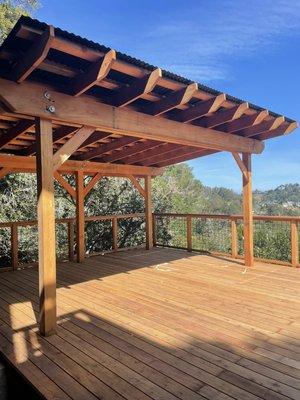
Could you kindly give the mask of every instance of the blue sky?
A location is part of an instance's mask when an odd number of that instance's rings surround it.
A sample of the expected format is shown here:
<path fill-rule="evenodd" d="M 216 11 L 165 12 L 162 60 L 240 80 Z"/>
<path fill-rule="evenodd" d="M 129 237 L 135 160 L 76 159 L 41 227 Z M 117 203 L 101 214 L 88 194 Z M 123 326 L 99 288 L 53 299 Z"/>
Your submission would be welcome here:
<path fill-rule="evenodd" d="M 42 6 L 35 14 L 36 18 L 70 31 L 194 80 L 300 121 L 300 80 L 299 76 L 300 52 L 300 0 L 247 0 L 247 3 L 237 0 L 184 0 L 133 0 L 87 1 L 65 0 L 42 0 Z M 267 141 L 264 153 L 253 157 L 253 189 L 269 189 L 285 183 L 300 183 L 300 129 L 288 136 Z M 194 173 L 204 184 L 211 186 L 224 186 L 241 191 L 241 175 L 230 154 L 221 153 L 191 161 Z"/>

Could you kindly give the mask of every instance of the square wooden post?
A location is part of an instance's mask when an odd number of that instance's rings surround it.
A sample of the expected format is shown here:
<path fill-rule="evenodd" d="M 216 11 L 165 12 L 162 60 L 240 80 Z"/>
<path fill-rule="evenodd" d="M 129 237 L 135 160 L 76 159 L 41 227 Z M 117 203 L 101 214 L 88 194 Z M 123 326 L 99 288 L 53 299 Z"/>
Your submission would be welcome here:
<path fill-rule="evenodd" d="M 84 261 L 85 255 L 85 226 L 84 203 L 84 176 L 83 171 L 76 171 L 76 239 L 77 239 L 76 243 L 76 247 L 77 251 L 76 252 L 77 262 L 80 263 Z"/>
<path fill-rule="evenodd" d="M 47 336 L 54 334 L 56 331 L 56 256 L 55 230 L 55 213 L 54 196 L 53 173 L 53 153 L 52 130 L 52 125 L 51 121 L 38 118 L 36 121 L 36 159 L 37 181 L 37 191 L 38 237 L 39 263 L 39 298 L 40 304 L 39 327 L 42 335 Z"/>
<path fill-rule="evenodd" d="M 151 185 L 151 176 L 146 176 L 145 179 L 145 208 L 146 228 L 146 249 L 150 250 L 153 246 L 153 225 L 152 210 L 152 206 Z"/>
<path fill-rule="evenodd" d="M 245 166 L 245 170 L 243 176 L 243 214 L 244 236 L 244 255 L 245 265 L 250 267 L 254 265 L 253 235 L 253 215 L 252 192 L 252 182 L 251 159 L 251 154 L 243 153 L 242 158 L 243 162 Z"/>

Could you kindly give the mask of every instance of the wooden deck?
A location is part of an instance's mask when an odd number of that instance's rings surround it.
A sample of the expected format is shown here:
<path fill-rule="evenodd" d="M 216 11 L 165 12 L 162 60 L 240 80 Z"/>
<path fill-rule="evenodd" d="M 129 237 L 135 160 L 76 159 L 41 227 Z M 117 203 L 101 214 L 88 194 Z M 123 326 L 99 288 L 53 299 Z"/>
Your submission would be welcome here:
<path fill-rule="evenodd" d="M 4 272 L 0 276 L 0 350 L 46 399 L 126 399 L 133 400 L 210 399 L 223 400 L 233 398 L 239 400 L 266 399 L 300 399 L 300 390 L 299 305 L 299 269 L 257 263 L 254 269 L 246 270 L 241 264 L 224 259 L 176 250 L 154 248 L 152 251 L 135 250 L 88 258 L 82 265 L 74 263 L 60 263 L 58 267 L 58 310 L 59 320 L 58 335 L 46 338 L 39 336 L 36 321 L 38 307 L 37 268 L 13 272 Z"/>

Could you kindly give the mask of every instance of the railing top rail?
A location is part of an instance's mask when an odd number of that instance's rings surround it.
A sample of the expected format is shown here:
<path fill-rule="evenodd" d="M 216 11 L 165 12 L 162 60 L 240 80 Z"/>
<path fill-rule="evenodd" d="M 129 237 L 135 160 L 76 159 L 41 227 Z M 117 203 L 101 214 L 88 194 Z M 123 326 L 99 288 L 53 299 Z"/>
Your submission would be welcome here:
<path fill-rule="evenodd" d="M 85 219 L 86 222 L 104 220 L 121 219 L 138 218 L 145 217 L 145 213 L 132 213 L 130 214 L 114 214 L 108 215 L 90 216 L 86 216 Z M 9 228 L 13 226 L 14 225 L 21 227 L 29 226 L 33 226 L 37 225 L 37 220 L 30 220 L 24 221 L 23 219 L 23 221 L 1 222 L 0 223 L 0 228 Z M 76 220 L 75 216 L 74 217 L 66 218 L 56 219 L 55 222 L 58 223 L 66 223 L 71 222 Z"/>
<path fill-rule="evenodd" d="M 240 220 L 244 219 L 242 215 L 219 214 L 215 214 L 199 213 L 200 214 L 192 213 L 154 213 L 154 216 L 159 217 L 173 217 L 185 218 L 187 217 L 196 218 L 217 219 Z M 300 223 L 300 216 L 280 216 L 258 215 L 253 215 L 253 219 L 256 220 L 267 221 L 290 222 L 294 221 Z"/>

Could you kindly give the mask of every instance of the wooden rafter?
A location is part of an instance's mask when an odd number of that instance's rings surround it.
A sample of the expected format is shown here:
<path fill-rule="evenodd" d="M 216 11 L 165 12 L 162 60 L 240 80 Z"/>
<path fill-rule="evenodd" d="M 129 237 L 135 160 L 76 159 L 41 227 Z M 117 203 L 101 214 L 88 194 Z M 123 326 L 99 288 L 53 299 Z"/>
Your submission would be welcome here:
<path fill-rule="evenodd" d="M 101 158 L 101 162 L 113 162 L 121 160 L 130 156 L 132 156 L 146 150 L 148 151 L 152 149 L 162 145 L 162 143 L 157 141 L 151 140 L 146 140 L 148 141 L 134 143 L 133 146 L 131 146 L 113 153 L 111 155 L 105 156 Z"/>
<path fill-rule="evenodd" d="M 84 126 L 78 130 L 64 145 L 57 150 L 53 157 L 53 170 L 56 171 L 64 162 L 70 158 L 70 157 L 87 138 L 94 132 L 94 127 Z"/>
<path fill-rule="evenodd" d="M 199 125 L 208 128 L 213 128 L 225 123 L 226 122 L 231 121 L 240 117 L 249 107 L 248 103 L 243 103 L 225 110 L 220 111 L 210 116 L 202 118 L 197 125 Z"/>
<path fill-rule="evenodd" d="M 178 148 L 178 144 L 167 143 L 166 144 L 162 144 L 158 147 L 156 147 L 150 150 L 143 151 L 137 154 L 128 157 L 123 159 L 122 162 L 123 162 L 127 164 L 136 163 L 141 163 L 145 160 L 151 157 L 155 157 L 158 154 L 163 154 L 167 152 Z"/>
<path fill-rule="evenodd" d="M 217 150 L 256 153 L 262 153 L 264 146 L 262 142 L 214 130 L 187 124 L 163 118 L 158 118 L 137 112 L 128 108 L 116 108 L 106 104 L 100 103 L 89 97 L 73 97 L 62 93 L 51 91 L 52 97 L 56 105 L 56 110 L 52 118 L 64 122 L 85 125 L 89 124 L 96 128 L 126 136 L 137 137 L 141 139 L 147 139 Z M 48 115 L 43 102 L 40 100 L 44 92 L 44 87 L 35 83 L 24 82 L 22 86 L 7 80 L 0 79 L 0 97 L 11 111 L 29 115 Z"/>
<path fill-rule="evenodd" d="M 155 102 L 146 109 L 146 112 L 154 116 L 162 114 L 180 105 L 188 102 L 193 96 L 198 89 L 197 83 L 193 83 L 179 90 L 174 92 L 158 101 Z"/>
<path fill-rule="evenodd" d="M 170 159 L 173 159 L 180 156 L 187 156 L 194 153 L 200 149 L 190 146 L 176 146 L 178 147 L 173 150 L 169 150 L 171 151 L 164 152 L 161 154 L 157 154 L 156 156 L 148 158 L 141 163 L 142 165 L 147 166 L 154 165 L 158 165 L 162 162 L 164 162 Z"/>
<path fill-rule="evenodd" d="M 253 126 L 254 126 L 260 123 L 267 117 L 269 113 L 268 110 L 264 110 L 262 111 L 261 111 L 256 114 L 250 115 L 246 115 L 240 118 L 219 126 L 218 125 L 218 130 L 231 133 L 243 129 Z"/>
<path fill-rule="evenodd" d="M 76 159 L 81 160 L 88 160 L 99 157 L 104 154 L 111 151 L 116 150 L 124 146 L 128 145 L 137 141 L 138 139 L 134 137 L 123 137 L 120 139 L 115 139 L 114 141 L 102 145 L 97 148 L 93 149 L 78 156 Z"/>
<path fill-rule="evenodd" d="M 85 185 L 84 192 L 84 198 L 90 192 L 103 176 L 104 175 L 100 172 L 99 172 L 94 175 L 94 176 L 86 186 Z"/>
<path fill-rule="evenodd" d="M 71 134 L 77 131 L 78 129 L 77 127 L 63 126 L 59 128 L 53 133 L 53 144 L 65 138 Z M 32 155 L 36 153 L 36 143 L 33 143 L 33 144 L 22 150 L 21 153 L 23 155 L 28 155 L 26 156 Z"/>
<path fill-rule="evenodd" d="M 113 64 L 116 59 L 116 54 L 115 50 L 110 50 L 105 54 L 103 58 L 95 62 L 90 66 L 88 70 L 74 77 L 71 81 L 67 90 L 70 94 L 74 96 L 78 96 L 82 94 L 105 78 L 108 74 Z"/>
<path fill-rule="evenodd" d="M 221 94 L 211 99 L 210 99 L 202 101 L 193 106 L 192 106 L 187 109 L 180 112 L 178 119 L 181 122 L 187 123 L 204 116 L 207 114 L 217 111 L 220 106 L 226 101 L 226 96 L 225 94 Z"/>
<path fill-rule="evenodd" d="M 297 122 L 293 122 L 289 123 L 290 122 L 285 122 L 278 127 L 274 129 L 263 132 L 260 132 L 255 138 L 262 140 L 268 139 L 281 135 L 286 135 L 290 133 L 295 130 L 298 126 L 298 124 Z"/>
<path fill-rule="evenodd" d="M 133 175 L 128 175 L 128 179 L 130 179 L 130 180 L 134 186 L 143 197 L 145 198 L 146 194 L 145 190 L 138 181 Z"/>
<path fill-rule="evenodd" d="M 21 121 L 11 128 L 5 133 L 3 133 L 0 137 L 0 149 L 4 147 L 13 140 L 17 138 L 19 136 L 23 134 L 29 129 L 33 127 L 35 123 L 31 120 L 21 120 Z"/>
<path fill-rule="evenodd" d="M 123 87 L 117 91 L 117 93 L 111 97 L 110 102 L 115 106 L 121 107 L 129 104 L 143 95 L 148 93 L 152 91 L 160 78 L 162 77 L 162 72 L 160 68 L 157 68 L 150 73 L 145 75 L 141 78 L 137 78 L 131 85 Z"/>
<path fill-rule="evenodd" d="M 188 154 L 181 155 L 177 155 L 176 157 L 168 159 L 166 159 L 163 161 L 159 163 L 159 167 L 163 167 L 171 165 L 177 163 L 188 161 L 188 160 L 213 154 L 217 151 L 211 150 L 201 150 L 197 149 L 196 151 L 187 155 Z"/>
<path fill-rule="evenodd" d="M 109 137 L 111 134 L 112 133 L 94 131 L 95 132 L 90 135 L 78 148 L 78 150 L 87 147 L 104 139 Z"/>
<path fill-rule="evenodd" d="M 9 76 L 10 79 L 20 83 L 26 79 L 32 72 L 33 70 L 37 68 L 42 61 L 46 58 L 49 51 L 53 42 L 55 35 L 53 26 L 48 25 L 44 33 L 40 35 L 36 42 L 32 44 L 32 45 L 27 53 L 19 59 L 15 66 L 13 67 Z"/>
<path fill-rule="evenodd" d="M 260 133 L 267 131 L 271 131 L 279 127 L 285 120 L 286 119 L 282 116 L 273 119 L 267 120 L 269 121 L 264 121 L 256 125 L 236 132 L 238 134 L 245 137 L 252 137 L 257 135 Z"/>
<path fill-rule="evenodd" d="M 71 197 L 76 198 L 76 194 L 75 190 L 65 179 L 59 172 L 55 171 L 54 173 L 54 177 L 60 184 L 71 196 Z"/>

